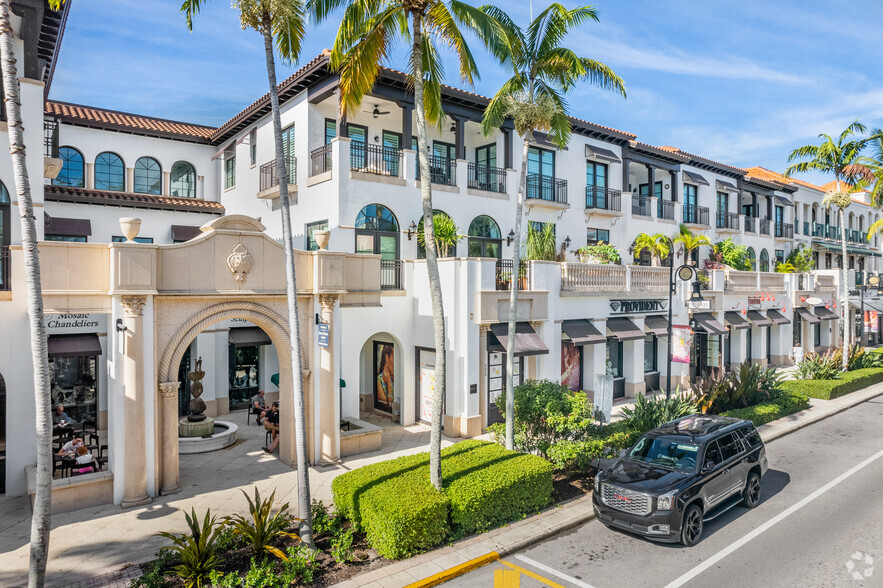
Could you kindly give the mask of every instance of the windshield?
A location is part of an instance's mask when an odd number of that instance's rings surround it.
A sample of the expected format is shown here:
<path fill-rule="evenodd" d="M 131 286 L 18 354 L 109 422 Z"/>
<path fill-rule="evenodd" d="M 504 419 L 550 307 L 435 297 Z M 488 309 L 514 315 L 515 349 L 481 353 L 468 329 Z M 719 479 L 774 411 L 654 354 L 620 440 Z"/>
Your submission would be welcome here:
<path fill-rule="evenodd" d="M 637 443 L 627 457 L 631 460 L 659 465 L 679 470 L 695 470 L 699 449 L 697 445 L 659 437 L 651 437 L 645 436 Z"/>

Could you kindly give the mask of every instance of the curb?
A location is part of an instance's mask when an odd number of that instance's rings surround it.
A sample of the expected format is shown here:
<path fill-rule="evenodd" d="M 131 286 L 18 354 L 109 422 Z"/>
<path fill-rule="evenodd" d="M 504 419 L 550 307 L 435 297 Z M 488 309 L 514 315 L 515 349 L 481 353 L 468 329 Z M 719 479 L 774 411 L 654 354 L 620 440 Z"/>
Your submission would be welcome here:
<path fill-rule="evenodd" d="M 772 433 L 766 437 L 761 433 L 764 443 L 770 442 L 814 424 L 866 402 L 878 397 L 883 396 L 883 390 L 880 391 L 866 397 L 847 403 L 828 412 L 811 417 L 804 422 L 799 422 L 787 429 Z"/>
<path fill-rule="evenodd" d="M 501 553 L 492 551 L 454 567 L 408 585 L 404 588 L 427 588 L 439 585 L 452 579 L 494 562 L 501 558 Z"/>

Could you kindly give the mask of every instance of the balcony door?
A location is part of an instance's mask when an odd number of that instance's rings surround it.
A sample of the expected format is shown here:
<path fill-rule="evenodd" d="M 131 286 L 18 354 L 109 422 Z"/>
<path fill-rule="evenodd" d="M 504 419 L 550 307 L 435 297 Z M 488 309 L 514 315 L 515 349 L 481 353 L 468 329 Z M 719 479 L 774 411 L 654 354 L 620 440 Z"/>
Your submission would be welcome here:
<path fill-rule="evenodd" d="M 370 204 L 362 209 L 357 217 L 355 225 L 355 253 L 360 254 L 380 254 L 382 266 L 384 262 L 393 262 L 399 259 L 399 225 L 395 216 L 388 208 L 380 204 Z"/>
<path fill-rule="evenodd" d="M 587 207 L 591 208 L 608 209 L 606 188 L 608 187 L 608 166 L 602 163 L 591 161 L 587 161 L 586 181 L 589 188 L 587 199 Z"/>
<path fill-rule="evenodd" d="M 385 171 L 389 174 L 395 176 L 399 176 L 399 171 L 400 153 L 402 138 L 399 133 L 383 130 L 383 158 Z"/>
<path fill-rule="evenodd" d="M 528 151 L 528 198 L 537 198 L 545 200 L 554 200 L 555 155 L 554 151 L 544 149 L 536 147 L 530 147 Z"/>

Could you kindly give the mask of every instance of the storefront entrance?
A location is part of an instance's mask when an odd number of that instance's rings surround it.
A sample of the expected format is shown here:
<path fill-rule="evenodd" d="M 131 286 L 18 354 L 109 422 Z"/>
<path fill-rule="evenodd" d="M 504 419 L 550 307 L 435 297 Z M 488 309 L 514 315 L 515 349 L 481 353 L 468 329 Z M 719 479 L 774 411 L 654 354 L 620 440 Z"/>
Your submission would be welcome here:
<path fill-rule="evenodd" d="M 395 361 L 394 346 L 392 342 L 380 341 L 374 341 L 372 354 L 374 382 L 373 391 L 373 405 L 375 409 L 396 416 L 400 414 L 400 404 L 395 385 L 394 369 Z"/>
<path fill-rule="evenodd" d="M 231 410 L 249 407 L 252 396 L 258 393 L 260 387 L 262 366 L 262 347 L 272 344 L 268 335 L 258 327 L 245 327 L 231 328 L 229 334 L 229 406 Z"/>
<path fill-rule="evenodd" d="M 98 336 L 94 334 L 73 334 L 71 335 L 51 335 L 48 340 L 49 369 L 53 411 L 62 406 L 64 411 L 73 421 L 98 427 L 98 378 L 97 361 L 102 352 Z"/>
<path fill-rule="evenodd" d="M 190 388 L 190 381 L 187 375 L 191 370 L 191 357 L 190 348 L 188 347 L 183 356 L 179 366 L 179 371 L 178 380 L 181 384 L 179 388 L 178 397 L 178 411 L 180 417 L 189 414 Z"/>
<path fill-rule="evenodd" d="M 505 394 L 507 374 L 507 367 L 506 354 L 502 352 L 496 352 L 490 351 L 488 355 L 488 390 L 486 412 L 488 425 L 505 421 L 505 416 L 499 409 L 496 402 L 499 397 Z M 515 387 L 521 384 L 524 371 L 524 357 L 516 357 L 514 362 L 513 385 Z"/>

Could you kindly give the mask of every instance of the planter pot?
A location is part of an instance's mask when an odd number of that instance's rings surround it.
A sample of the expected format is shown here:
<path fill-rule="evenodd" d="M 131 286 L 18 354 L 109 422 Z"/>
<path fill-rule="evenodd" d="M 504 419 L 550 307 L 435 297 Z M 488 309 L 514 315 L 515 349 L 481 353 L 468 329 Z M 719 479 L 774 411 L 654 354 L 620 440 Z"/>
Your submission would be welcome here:
<path fill-rule="evenodd" d="M 330 230 L 313 230 L 313 236 L 316 243 L 320 250 L 326 250 L 330 240 Z"/>
<path fill-rule="evenodd" d="M 141 223 L 142 223 L 141 219 L 129 217 L 123 217 L 118 220 L 123 234 L 128 242 L 134 242 L 134 240 L 137 236 L 140 230 Z"/>

